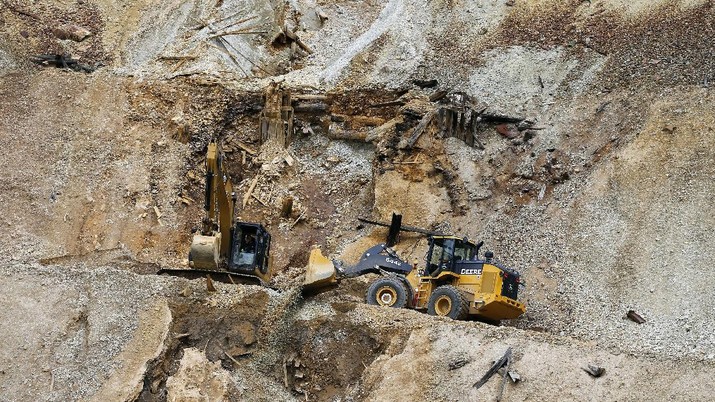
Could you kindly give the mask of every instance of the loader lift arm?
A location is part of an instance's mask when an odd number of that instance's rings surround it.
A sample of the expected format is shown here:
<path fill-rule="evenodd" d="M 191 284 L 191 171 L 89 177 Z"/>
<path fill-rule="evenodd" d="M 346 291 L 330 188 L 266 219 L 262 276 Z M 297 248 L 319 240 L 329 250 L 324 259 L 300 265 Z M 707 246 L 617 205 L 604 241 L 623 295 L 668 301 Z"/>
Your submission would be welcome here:
<path fill-rule="evenodd" d="M 312 293 L 316 290 L 337 284 L 340 279 L 357 277 L 369 273 L 386 273 L 406 275 L 415 268 L 399 257 L 394 250 L 382 243 L 371 247 L 363 253 L 356 265 L 344 267 L 342 261 L 332 261 L 322 255 L 320 249 L 314 248 L 311 252 L 304 282 L 304 289 Z"/>

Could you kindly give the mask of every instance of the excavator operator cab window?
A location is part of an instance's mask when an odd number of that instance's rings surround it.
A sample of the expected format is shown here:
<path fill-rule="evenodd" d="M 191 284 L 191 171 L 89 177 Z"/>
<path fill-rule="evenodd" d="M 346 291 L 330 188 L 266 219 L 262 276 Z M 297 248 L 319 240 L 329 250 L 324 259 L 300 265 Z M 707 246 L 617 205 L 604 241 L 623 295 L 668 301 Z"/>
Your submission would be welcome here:
<path fill-rule="evenodd" d="M 255 234 L 253 233 L 246 233 L 243 237 L 241 244 L 242 251 L 246 253 L 255 253 L 255 249 L 256 243 Z"/>
<path fill-rule="evenodd" d="M 232 259 L 233 265 L 238 267 L 240 269 L 252 268 L 255 262 L 257 241 L 257 229 L 252 227 L 243 227 L 236 231 L 234 235 L 238 242 L 234 248 L 233 258 Z"/>
<path fill-rule="evenodd" d="M 257 269 L 264 274 L 268 273 L 270 254 L 270 246 L 271 236 L 262 225 L 259 225 L 250 223 L 238 222 L 233 233 L 233 243 L 231 257 L 229 264 L 229 270 L 243 272 L 253 273 Z"/>

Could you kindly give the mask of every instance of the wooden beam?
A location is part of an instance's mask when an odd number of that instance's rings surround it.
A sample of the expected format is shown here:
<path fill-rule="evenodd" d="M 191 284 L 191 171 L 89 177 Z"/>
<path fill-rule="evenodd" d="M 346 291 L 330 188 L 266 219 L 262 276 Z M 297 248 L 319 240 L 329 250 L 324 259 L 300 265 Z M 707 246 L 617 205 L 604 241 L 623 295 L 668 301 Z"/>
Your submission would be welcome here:
<path fill-rule="evenodd" d="M 409 139 L 407 144 L 409 148 L 412 148 L 417 141 L 423 133 L 435 115 L 435 111 L 431 110 L 424 115 L 420 122 L 415 129 Z"/>
<path fill-rule="evenodd" d="M 478 389 L 482 386 L 495 374 L 496 374 L 499 369 L 508 363 L 511 358 L 512 350 L 510 346 L 505 353 L 500 359 L 496 361 L 480 380 L 476 382 L 473 386 L 474 388 Z"/>
<path fill-rule="evenodd" d="M 393 247 L 397 242 L 401 226 L 402 218 L 402 214 L 397 214 L 393 212 L 392 217 L 391 223 L 389 229 L 386 241 L 386 245 L 389 247 Z"/>
<path fill-rule="evenodd" d="M 258 174 L 253 180 L 250 185 L 248 190 L 247 191 L 244 195 L 242 202 L 242 203 L 243 208 L 245 208 L 257 184 L 259 178 Z"/>

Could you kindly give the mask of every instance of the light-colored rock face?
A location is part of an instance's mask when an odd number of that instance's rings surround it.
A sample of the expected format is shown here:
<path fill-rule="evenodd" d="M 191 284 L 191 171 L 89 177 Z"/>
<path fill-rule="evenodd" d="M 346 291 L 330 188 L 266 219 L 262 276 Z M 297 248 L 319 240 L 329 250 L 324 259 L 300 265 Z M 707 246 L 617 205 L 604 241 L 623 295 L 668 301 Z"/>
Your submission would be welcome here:
<path fill-rule="evenodd" d="M 193 348 L 183 349 L 183 356 L 180 361 L 176 374 L 168 378 L 166 384 L 168 402 L 211 401 L 227 400 L 229 396 L 229 389 L 233 386 L 230 373 L 222 368 L 219 362 L 211 363 L 200 350 Z"/>
<path fill-rule="evenodd" d="M 546 51 L 521 47 L 493 50 L 482 55 L 486 60 L 486 64 L 475 69 L 470 75 L 468 88 L 469 93 L 477 95 L 480 101 L 484 102 L 492 108 L 505 113 L 508 111 L 512 113 L 532 115 L 538 115 L 543 111 L 549 109 L 549 105 L 553 103 L 568 79 L 573 80 L 572 71 L 580 64 L 578 60 L 569 58 L 565 53 L 565 49 L 561 48 L 550 49 Z"/>
<path fill-rule="evenodd" d="M 132 254 L 139 256 L 162 236 L 171 236 L 171 214 L 180 213 L 176 200 L 182 155 L 183 144 L 169 140 L 162 131 L 147 125 L 130 125 L 127 110 L 131 107 L 124 88 L 115 86 L 100 77 L 82 82 L 51 70 L 44 79 L 2 77 L 3 87 L 7 92 L 0 107 L 5 112 L 12 108 L 18 113 L 3 113 L 0 119 L 1 144 L 5 151 L 0 156 L 0 162 L 15 167 L 0 179 L 0 199 L 5 209 L 4 215 L 21 236 L 36 236 L 31 248 L 9 237 L 8 231 L 1 234 L 17 259 L 28 254 L 41 258 L 69 255 L 83 255 L 98 250 L 125 248 Z M 17 196 L 27 197 L 29 205 L 17 202 Z M 56 103 L 62 104 L 62 108 L 55 108 Z M 157 210 L 163 216 L 158 220 Z"/>
<path fill-rule="evenodd" d="M 171 313 L 164 300 L 142 312 L 139 318 L 139 322 L 131 340 L 122 348 L 122 352 L 115 358 L 116 368 L 102 384 L 102 388 L 88 400 L 96 401 L 117 400 L 136 400 L 144 386 L 144 379 L 148 368 L 148 364 L 159 357 L 163 350 L 172 320 Z"/>
<path fill-rule="evenodd" d="M 709 267 L 715 254 L 709 240 L 715 221 L 709 211 L 713 209 L 712 180 L 715 175 L 710 149 L 714 147 L 712 131 L 715 126 L 715 117 L 711 111 L 712 95 L 696 90 L 685 92 L 667 100 L 657 102 L 648 109 L 648 119 L 637 136 L 618 153 L 618 158 L 594 171 L 591 184 L 577 200 L 569 216 L 571 242 L 567 246 L 573 257 L 569 267 L 583 282 L 569 284 L 578 287 L 583 299 L 576 301 L 580 335 L 597 334 L 596 329 L 586 323 L 593 322 L 593 317 L 603 317 L 605 326 L 609 316 L 614 317 L 610 325 L 618 328 L 617 332 L 602 336 L 632 338 L 631 344 L 642 344 L 643 348 L 662 353 L 672 350 L 698 358 L 706 356 L 712 348 L 715 339 L 712 335 L 711 298 L 701 296 L 710 292 L 708 284 L 712 279 Z M 652 325 L 634 332 L 617 317 L 629 309 L 633 309 L 654 319 Z"/>
<path fill-rule="evenodd" d="M 270 65 L 268 52 L 262 39 L 274 36 L 280 31 L 277 20 L 280 12 L 275 10 L 269 1 L 242 1 L 226 0 L 217 9 L 211 4 L 195 1 L 178 3 L 167 2 L 148 5 L 142 10 L 137 29 L 127 41 L 126 46 L 122 51 L 122 64 L 121 73 L 136 73 L 152 75 L 165 73 L 167 65 L 183 60 L 188 66 L 181 70 L 185 73 L 195 73 L 231 71 L 242 77 L 252 77 L 257 73 L 264 74 L 255 67 Z M 228 18 L 217 17 L 221 14 Z M 244 10 L 243 14 L 235 10 Z M 219 37 L 215 35 L 227 34 Z"/>
<path fill-rule="evenodd" d="M 143 379 L 149 362 L 158 357 L 163 348 L 171 320 L 171 315 L 165 301 L 157 296 L 160 285 L 156 283 L 143 283 L 135 276 L 123 271 L 107 269 L 90 270 L 66 267 L 31 265 L 4 266 L 0 304 L 3 325 L 2 330 L 3 345 L 0 360 L 3 370 L 3 383 L 0 393 L 4 399 L 17 400 L 49 399 L 54 400 L 134 400 L 143 387 Z"/>
<path fill-rule="evenodd" d="M 378 217 L 389 220 L 393 211 L 402 213 L 405 222 L 412 222 L 419 226 L 429 226 L 431 222 L 439 221 L 441 215 L 450 209 L 449 200 L 445 191 L 437 185 L 435 177 L 428 177 L 427 172 L 419 171 L 414 172 L 410 171 L 401 172 L 393 171 L 384 173 L 377 181 L 375 192 L 375 206 Z"/>
<path fill-rule="evenodd" d="M 39 384 L 50 384 L 54 376 L 53 370 L 57 365 L 51 354 L 35 355 L 36 351 L 53 346 L 64 341 L 76 345 L 80 350 L 87 335 L 87 314 L 77 302 L 80 295 L 76 289 L 53 286 L 48 289 L 44 286 L 38 285 L 31 280 L 30 275 L 3 277 L 2 284 L 3 291 L 0 300 L 0 307 L 3 312 L 3 323 L 2 346 L 0 350 L 0 364 L 3 368 L 3 383 L 1 387 L 4 397 L 20 400 L 29 398 L 39 390 Z M 71 364 L 70 359 L 60 359 L 60 363 Z"/>

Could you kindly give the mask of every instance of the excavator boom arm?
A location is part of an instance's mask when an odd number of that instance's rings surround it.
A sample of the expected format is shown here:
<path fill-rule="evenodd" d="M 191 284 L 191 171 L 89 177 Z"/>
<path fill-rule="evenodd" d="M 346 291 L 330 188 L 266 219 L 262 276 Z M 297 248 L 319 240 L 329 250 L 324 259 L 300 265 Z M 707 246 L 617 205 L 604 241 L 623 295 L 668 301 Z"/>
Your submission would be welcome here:
<path fill-rule="evenodd" d="M 205 220 L 204 235 L 211 235 L 215 223 L 218 227 L 218 231 L 221 235 L 219 250 L 221 258 L 226 258 L 230 252 L 231 230 L 234 217 L 234 208 L 235 198 L 233 194 L 232 184 L 224 168 L 220 150 L 217 142 L 211 142 L 208 146 L 206 157 L 206 198 L 205 207 L 207 215 Z"/>

